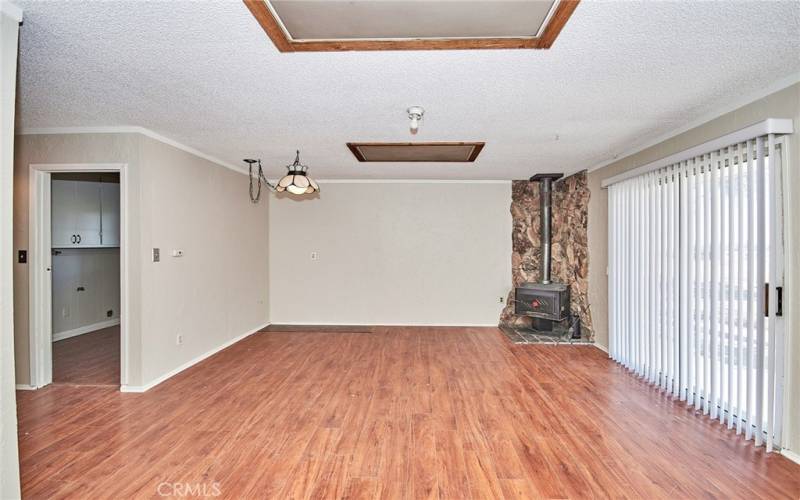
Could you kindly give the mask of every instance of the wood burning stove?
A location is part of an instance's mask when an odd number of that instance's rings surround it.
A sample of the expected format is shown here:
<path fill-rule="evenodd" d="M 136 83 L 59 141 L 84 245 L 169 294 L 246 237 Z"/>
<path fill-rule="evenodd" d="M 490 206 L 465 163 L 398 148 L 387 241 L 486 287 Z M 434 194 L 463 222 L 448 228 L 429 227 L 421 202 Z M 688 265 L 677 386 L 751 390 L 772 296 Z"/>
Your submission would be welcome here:
<path fill-rule="evenodd" d="M 568 284 L 551 283 L 551 209 L 552 183 L 563 175 L 561 174 L 539 174 L 530 178 L 530 182 L 540 182 L 540 224 L 541 252 L 541 283 L 524 283 L 515 289 L 515 314 L 532 317 L 532 325 L 535 330 L 546 332 L 552 332 L 554 324 L 564 322 L 571 323 L 570 300 L 570 289 Z M 573 333 L 579 332 L 579 328 L 573 328 Z"/>
<path fill-rule="evenodd" d="M 534 317 L 557 322 L 565 320 L 569 317 L 570 289 L 566 284 L 556 284 L 524 283 L 515 289 L 515 314 Z"/>

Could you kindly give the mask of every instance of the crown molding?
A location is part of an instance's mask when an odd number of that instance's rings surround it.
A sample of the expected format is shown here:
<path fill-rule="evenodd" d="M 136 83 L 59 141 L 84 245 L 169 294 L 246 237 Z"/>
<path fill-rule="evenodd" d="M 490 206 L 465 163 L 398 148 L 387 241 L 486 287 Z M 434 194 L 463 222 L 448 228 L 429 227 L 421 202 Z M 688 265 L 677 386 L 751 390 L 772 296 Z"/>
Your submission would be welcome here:
<path fill-rule="evenodd" d="M 512 180 L 481 180 L 459 179 L 316 179 L 317 183 L 334 184 L 510 184 Z"/>
<path fill-rule="evenodd" d="M 89 127 L 39 127 L 18 129 L 15 135 L 58 135 L 81 134 L 140 134 L 207 160 L 244 175 L 249 175 L 248 171 L 171 139 L 149 129 L 137 126 L 93 126 Z M 318 182 L 329 184 L 459 184 L 502 184 L 511 183 L 511 180 L 470 180 L 448 179 L 314 179 Z"/>
<path fill-rule="evenodd" d="M 14 4 L 5 0 L 0 0 L 0 13 L 8 16 L 15 20 L 17 23 L 21 23 L 23 20 L 23 11 L 21 8 Z"/>
<path fill-rule="evenodd" d="M 800 82 L 800 73 L 794 73 L 745 97 L 702 116 L 682 126 L 633 148 L 626 150 L 610 159 L 600 162 L 589 168 L 588 172 L 595 171 L 652 147 L 705 124 L 713 120 L 789 87 Z"/>
<path fill-rule="evenodd" d="M 91 127 L 54 127 L 24 128 L 17 130 L 16 135 L 59 135 L 82 134 L 140 134 L 188 153 L 244 175 L 249 173 L 242 168 L 219 159 L 146 128 L 138 126 L 93 126 Z"/>

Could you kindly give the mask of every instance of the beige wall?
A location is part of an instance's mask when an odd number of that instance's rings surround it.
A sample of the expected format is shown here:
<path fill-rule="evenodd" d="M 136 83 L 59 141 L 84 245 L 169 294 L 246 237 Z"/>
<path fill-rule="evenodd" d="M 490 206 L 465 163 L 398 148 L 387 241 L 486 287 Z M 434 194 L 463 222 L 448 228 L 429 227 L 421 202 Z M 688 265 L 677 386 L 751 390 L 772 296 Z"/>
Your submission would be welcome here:
<path fill-rule="evenodd" d="M 14 366 L 13 315 L 12 261 L 13 257 L 12 242 L 13 238 L 12 225 L 13 161 L 15 98 L 17 58 L 18 24 L 20 20 L 16 15 L 7 13 L 6 9 L 13 9 L 9 4 L 0 4 L 0 499 L 18 498 L 20 494 Z"/>
<path fill-rule="evenodd" d="M 268 203 L 252 204 L 248 196 L 247 177 L 141 135 L 140 162 L 142 166 L 141 193 L 141 229 L 142 351 L 146 358 L 142 362 L 142 380 L 145 384 L 181 365 L 247 332 L 265 325 L 268 320 Z M 161 263 L 152 263 L 150 256 L 152 246 L 161 248 Z M 170 257 L 173 249 L 184 250 L 184 257 Z M 178 333 L 184 336 L 183 346 L 175 345 Z"/>
<path fill-rule="evenodd" d="M 271 322 L 277 323 L 340 324 L 471 324 L 496 325 L 503 305 L 498 298 L 505 298 L 511 286 L 511 183 L 408 183 L 325 183 L 318 199 L 301 201 L 272 197 L 270 204 L 270 260 Z M 311 261 L 310 253 L 319 252 L 319 260 Z"/>
<path fill-rule="evenodd" d="M 789 139 L 789 178 L 784 180 L 784 191 L 792 207 L 786 215 L 787 232 L 786 239 L 786 256 L 793 256 L 800 247 L 800 218 L 793 214 L 800 214 L 800 83 L 747 105 L 661 143 L 589 173 L 591 196 L 589 210 L 589 275 L 591 311 L 596 331 L 596 341 L 603 346 L 608 346 L 607 253 L 607 191 L 601 188 L 601 181 L 622 172 L 651 162 L 740 129 L 768 118 L 793 118 L 796 132 Z M 789 417 L 785 419 L 784 437 L 789 437 L 788 447 L 796 452 L 800 451 L 800 367 L 800 328 L 797 324 L 797 313 L 792 317 L 787 317 L 787 328 L 791 337 L 790 361 L 786 374 Z M 800 285 L 800 266 L 797 259 L 788 258 L 786 276 L 787 284 Z M 785 309 L 789 311 L 800 311 L 800 293 L 793 293 L 792 286 L 787 286 L 785 299 L 788 305 Z"/>
<path fill-rule="evenodd" d="M 74 134 L 70 135 L 17 135 L 15 156 L 14 249 L 28 248 L 28 165 L 32 163 L 127 163 L 128 231 L 127 249 L 130 266 L 128 281 L 129 370 L 127 385 L 134 387 L 143 386 L 208 351 L 267 322 L 267 241 L 267 203 L 256 205 L 249 202 L 245 176 L 139 134 Z M 17 359 L 17 383 L 27 384 L 29 379 L 28 310 L 28 272 L 29 264 L 15 264 L 15 351 Z M 150 262 L 152 247 L 161 248 L 161 263 Z M 170 257 L 171 249 L 183 249 L 184 258 Z M 178 333 L 184 337 L 182 346 L 175 343 Z"/>

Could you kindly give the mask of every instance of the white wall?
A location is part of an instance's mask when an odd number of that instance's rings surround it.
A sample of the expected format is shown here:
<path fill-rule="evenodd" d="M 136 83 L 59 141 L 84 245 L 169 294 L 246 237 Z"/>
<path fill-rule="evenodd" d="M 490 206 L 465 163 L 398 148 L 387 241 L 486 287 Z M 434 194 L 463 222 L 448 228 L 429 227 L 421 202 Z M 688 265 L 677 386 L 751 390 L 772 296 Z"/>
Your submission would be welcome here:
<path fill-rule="evenodd" d="M 58 250 L 58 254 L 52 256 L 52 313 L 53 325 L 52 332 L 54 340 L 65 338 L 73 331 L 78 330 L 87 333 L 86 327 L 120 320 L 120 254 L 118 248 L 64 248 Z M 106 316 L 109 310 L 113 311 L 111 316 Z M 77 291 L 78 286 L 83 287 L 83 291 Z"/>
<path fill-rule="evenodd" d="M 0 498 L 7 499 L 20 497 L 14 364 L 14 338 L 12 272 L 13 246 L 12 226 L 13 168 L 15 94 L 17 59 L 18 24 L 21 20 L 21 11 L 3 0 L 0 4 Z"/>
<path fill-rule="evenodd" d="M 501 308 L 500 297 L 505 298 L 511 286 L 511 183 L 456 183 L 404 182 L 399 183 L 322 183 L 320 197 L 300 201 L 284 196 L 272 196 L 270 202 L 270 317 L 271 323 L 340 324 L 497 325 Z M 320 259 L 311 261 L 310 253 L 316 251 Z"/>

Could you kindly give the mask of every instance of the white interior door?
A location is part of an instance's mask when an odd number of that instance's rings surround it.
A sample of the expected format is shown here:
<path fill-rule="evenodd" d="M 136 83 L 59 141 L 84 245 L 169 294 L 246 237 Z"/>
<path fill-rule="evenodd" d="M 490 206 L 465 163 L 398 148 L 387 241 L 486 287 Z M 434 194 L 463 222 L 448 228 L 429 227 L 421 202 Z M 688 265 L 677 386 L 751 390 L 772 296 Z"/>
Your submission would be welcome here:
<path fill-rule="evenodd" d="M 41 387 L 52 382 L 52 272 L 51 176 L 50 172 L 30 167 L 29 216 L 30 220 L 29 235 L 30 239 L 29 272 L 29 350 L 31 374 L 31 386 Z"/>

